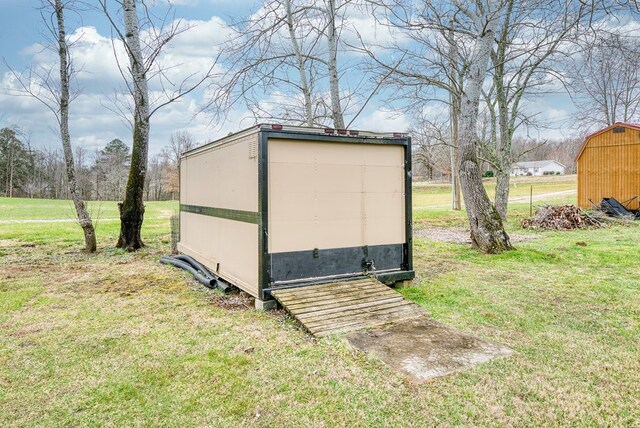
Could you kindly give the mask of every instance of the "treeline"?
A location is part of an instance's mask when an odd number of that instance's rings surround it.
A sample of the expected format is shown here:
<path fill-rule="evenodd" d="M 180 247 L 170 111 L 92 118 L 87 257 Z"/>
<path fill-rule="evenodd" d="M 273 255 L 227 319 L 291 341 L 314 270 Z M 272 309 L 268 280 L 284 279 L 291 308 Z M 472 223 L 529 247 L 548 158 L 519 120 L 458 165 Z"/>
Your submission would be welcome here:
<path fill-rule="evenodd" d="M 34 148 L 19 130 L 7 127 L 0 129 L 0 196 L 15 197 L 62 199 L 69 199 L 64 157 L 61 149 L 50 149 Z M 92 151 L 82 146 L 75 146 L 74 157 L 78 190 L 84 200 L 114 200 L 119 201 L 123 199 L 129 172 L 131 155 L 129 146 L 119 139 L 113 139 L 100 150 Z M 195 146 L 193 138 L 187 133 L 180 132 L 172 136 L 168 144 L 161 152 L 150 157 L 145 182 L 144 196 L 146 200 L 169 200 L 178 198 L 178 165 L 180 153 Z"/>

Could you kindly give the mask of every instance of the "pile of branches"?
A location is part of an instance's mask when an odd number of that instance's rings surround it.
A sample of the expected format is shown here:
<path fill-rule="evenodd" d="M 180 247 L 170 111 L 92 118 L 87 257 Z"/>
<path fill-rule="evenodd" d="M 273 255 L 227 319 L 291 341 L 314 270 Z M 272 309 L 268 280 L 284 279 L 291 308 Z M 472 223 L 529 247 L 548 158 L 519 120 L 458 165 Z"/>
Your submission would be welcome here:
<path fill-rule="evenodd" d="M 563 205 L 561 206 L 546 206 L 537 210 L 533 218 L 522 220 L 521 225 L 524 228 L 534 230 L 569 230 L 576 229 L 599 228 L 604 224 L 593 217 L 585 213 L 577 207 L 573 205 Z"/>

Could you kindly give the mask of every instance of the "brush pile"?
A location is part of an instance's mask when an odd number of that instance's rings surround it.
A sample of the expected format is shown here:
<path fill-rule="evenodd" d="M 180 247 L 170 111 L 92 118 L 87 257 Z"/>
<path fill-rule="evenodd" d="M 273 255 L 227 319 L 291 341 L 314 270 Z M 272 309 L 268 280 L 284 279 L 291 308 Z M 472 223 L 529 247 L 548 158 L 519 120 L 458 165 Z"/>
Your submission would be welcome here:
<path fill-rule="evenodd" d="M 583 212 L 577 207 L 573 205 L 564 205 L 560 206 L 546 206 L 537 210 L 533 218 L 522 220 L 521 225 L 524 228 L 534 230 L 569 230 L 576 229 L 599 228 L 603 226 L 603 223 Z"/>

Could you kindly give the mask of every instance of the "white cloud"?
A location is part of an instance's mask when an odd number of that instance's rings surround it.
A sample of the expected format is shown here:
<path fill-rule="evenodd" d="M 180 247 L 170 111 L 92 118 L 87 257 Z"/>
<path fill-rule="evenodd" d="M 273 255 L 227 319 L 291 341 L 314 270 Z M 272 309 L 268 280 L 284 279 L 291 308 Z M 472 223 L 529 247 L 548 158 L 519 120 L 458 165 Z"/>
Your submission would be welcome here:
<path fill-rule="evenodd" d="M 405 33 L 395 28 L 384 21 L 380 22 L 370 13 L 358 9 L 354 9 L 346 16 L 344 29 L 341 35 L 341 41 L 346 46 L 354 46 L 358 48 L 363 45 L 375 53 L 382 52 L 387 47 L 393 45 L 403 45 L 409 42 L 409 39 Z"/>
<path fill-rule="evenodd" d="M 232 29 L 220 17 L 214 16 L 207 21 L 201 20 L 183 20 L 182 23 L 189 27 L 189 30 L 176 36 L 171 45 L 171 51 L 179 51 L 182 56 L 214 56 L 218 53 L 220 44 L 226 41 L 233 33 Z"/>
<path fill-rule="evenodd" d="M 70 126 L 73 143 L 85 145 L 89 150 L 102 148 L 112 138 L 119 138 L 126 142 L 130 140 L 131 131 L 121 117 L 103 106 L 109 106 L 114 93 L 119 92 L 126 98 L 126 87 L 114 56 L 114 50 L 121 65 L 126 71 L 128 60 L 122 43 L 118 40 L 113 41 L 110 35 L 102 35 L 95 27 L 85 26 L 77 29 L 69 36 L 74 63 L 78 73 L 77 84 L 80 93 L 70 106 Z M 172 92 L 187 78 L 187 87 L 197 81 L 211 66 L 221 44 L 228 36 L 231 30 L 222 19 L 215 16 L 207 20 L 183 20 L 182 24 L 189 27 L 188 31 L 179 34 L 158 58 L 159 65 L 165 69 L 163 87 Z M 0 126 L 19 126 L 31 134 L 31 141 L 36 146 L 58 148 L 59 144 L 54 114 L 32 97 L 8 95 L 17 93 L 19 86 L 12 73 L 5 73 L 0 81 L 0 111 L 4 112 Z M 198 141 L 211 140 L 215 132 L 204 115 L 196 116 L 203 91 L 195 91 L 179 101 L 161 109 L 152 118 L 150 153 L 159 152 L 168 142 L 171 134 L 179 130 L 190 131 Z M 57 52 L 45 48 L 39 44 L 32 44 L 22 49 L 21 54 L 27 57 L 36 68 L 52 70 L 54 77 L 57 71 Z M 164 99 L 157 76 L 150 81 L 151 98 Z"/>
<path fill-rule="evenodd" d="M 372 111 L 365 116 L 358 119 L 352 128 L 369 131 L 380 132 L 405 132 L 410 128 L 411 122 L 409 117 L 403 112 L 387 109 L 382 107 Z"/>

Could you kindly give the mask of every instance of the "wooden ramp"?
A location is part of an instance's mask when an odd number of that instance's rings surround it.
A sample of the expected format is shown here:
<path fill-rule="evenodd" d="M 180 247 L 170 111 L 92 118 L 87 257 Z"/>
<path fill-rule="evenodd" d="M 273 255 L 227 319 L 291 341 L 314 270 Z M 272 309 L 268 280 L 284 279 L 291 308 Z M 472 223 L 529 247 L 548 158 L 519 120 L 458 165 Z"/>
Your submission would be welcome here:
<path fill-rule="evenodd" d="M 271 291 L 274 298 L 289 312 L 312 334 L 317 337 L 375 327 L 421 316 L 426 312 L 423 308 L 412 302 L 406 301 L 401 294 L 375 279 L 362 279 Z"/>

